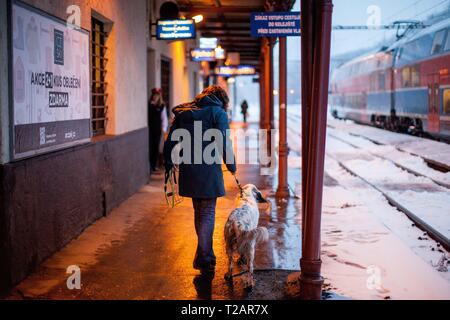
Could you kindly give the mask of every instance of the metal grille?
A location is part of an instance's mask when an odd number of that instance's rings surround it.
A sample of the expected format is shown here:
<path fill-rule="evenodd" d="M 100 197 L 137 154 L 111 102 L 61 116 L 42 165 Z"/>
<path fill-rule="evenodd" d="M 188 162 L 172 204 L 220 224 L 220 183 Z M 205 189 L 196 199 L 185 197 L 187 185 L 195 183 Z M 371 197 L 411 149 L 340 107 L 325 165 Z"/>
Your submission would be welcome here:
<path fill-rule="evenodd" d="M 106 92 L 107 82 L 105 81 L 106 73 L 106 65 L 108 61 L 105 57 L 107 49 L 105 45 L 107 35 L 104 30 L 104 24 L 100 21 L 92 17 L 91 48 L 92 70 L 91 69 L 92 77 L 92 127 L 94 136 L 105 134 L 106 123 L 107 119 L 107 99 L 108 95 Z"/>
<path fill-rule="evenodd" d="M 161 60 L 161 86 L 163 99 L 166 104 L 167 110 L 169 111 L 171 107 L 170 95 L 171 85 L 170 87 L 171 78 L 170 80 L 171 70 L 171 65 L 170 61 L 163 58 Z"/>

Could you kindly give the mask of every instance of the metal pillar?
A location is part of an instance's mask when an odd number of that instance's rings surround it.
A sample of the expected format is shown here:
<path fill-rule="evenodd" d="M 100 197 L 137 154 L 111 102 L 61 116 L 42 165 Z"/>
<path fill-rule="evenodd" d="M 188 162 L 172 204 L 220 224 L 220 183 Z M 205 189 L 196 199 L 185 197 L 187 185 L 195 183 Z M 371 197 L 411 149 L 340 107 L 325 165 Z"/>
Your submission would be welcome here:
<path fill-rule="evenodd" d="M 302 123 L 302 199 L 306 198 L 307 165 L 308 151 L 308 138 L 309 122 L 310 98 L 312 78 L 313 54 L 314 53 L 313 46 L 313 0 L 302 0 L 301 5 L 301 77 Z M 305 204 L 302 200 L 302 235 L 304 234 L 305 208 Z M 304 251 L 304 240 L 302 243 L 302 251 Z"/>
<path fill-rule="evenodd" d="M 270 130 L 271 126 L 271 110 L 273 105 L 272 101 L 273 93 L 273 82 L 270 80 L 273 76 L 272 56 L 271 53 L 272 49 L 270 43 L 270 39 L 266 38 L 264 42 L 265 47 L 264 48 L 265 72 L 264 70 L 265 80 L 265 126 L 264 126 L 266 130 Z"/>
<path fill-rule="evenodd" d="M 287 129 L 287 76 L 286 78 L 287 70 L 287 60 L 286 37 L 280 37 L 279 40 L 279 135 L 280 139 L 279 144 L 279 162 L 278 187 L 276 193 L 276 197 L 285 198 L 289 197 L 288 178 L 287 180 L 288 168 L 288 158 Z"/>
<path fill-rule="evenodd" d="M 312 80 L 308 98 L 309 114 L 302 116 L 302 128 L 308 125 L 304 122 L 309 122 L 307 145 L 302 145 L 302 157 L 305 157 L 305 146 L 307 151 L 307 165 L 301 169 L 306 175 L 306 181 L 302 181 L 304 188 L 304 196 L 303 200 L 304 214 L 302 223 L 303 227 L 303 244 L 302 257 L 300 261 L 301 268 L 300 285 L 300 297 L 304 299 L 321 299 L 321 295 L 323 280 L 320 273 L 321 264 L 320 251 L 321 214 L 325 150 L 329 77 L 332 11 L 332 0 L 317 0 L 313 2 L 302 0 L 302 19 L 309 15 L 313 18 L 313 22 L 303 26 L 302 35 L 308 37 L 313 36 L 313 45 L 314 51 L 312 69 Z M 307 58 L 302 55 L 302 59 Z"/>
<path fill-rule="evenodd" d="M 266 78 L 267 82 L 266 89 L 266 124 L 265 128 L 267 131 L 267 154 L 270 156 L 271 160 L 273 156 L 272 151 L 272 146 L 271 131 L 274 127 L 274 97 L 273 93 L 274 89 L 273 68 L 273 50 L 274 42 L 272 38 L 267 38 L 266 65 Z"/>
<path fill-rule="evenodd" d="M 269 38 L 269 50 L 268 54 L 269 60 L 268 58 L 269 64 L 269 98 L 270 96 L 269 103 L 269 129 L 273 129 L 274 127 L 274 93 L 273 95 L 274 87 L 274 74 L 273 53 L 273 48 L 275 43 L 275 39 L 273 38 Z"/>
<path fill-rule="evenodd" d="M 266 124 L 265 115 L 265 107 L 266 103 L 265 88 L 265 64 L 264 53 L 262 50 L 261 54 L 260 67 L 260 78 L 259 82 L 260 90 L 260 128 L 265 128 L 265 122 Z"/>

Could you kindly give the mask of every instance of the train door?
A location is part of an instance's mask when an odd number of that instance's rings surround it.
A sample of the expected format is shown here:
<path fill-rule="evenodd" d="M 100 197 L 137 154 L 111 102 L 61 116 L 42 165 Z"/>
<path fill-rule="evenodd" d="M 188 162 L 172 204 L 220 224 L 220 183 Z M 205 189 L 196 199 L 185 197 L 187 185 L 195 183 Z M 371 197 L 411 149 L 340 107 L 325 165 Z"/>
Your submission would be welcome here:
<path fill-rule="evenodd" d="M 428 127 L 428 132 L 433 133 L 440 133 L 440 110 L 439 87 L 439 83 L 440 77 L 438 73 L 436 74 L 430 74 L 428 77 L 428 122 L 427 129 Z"/>

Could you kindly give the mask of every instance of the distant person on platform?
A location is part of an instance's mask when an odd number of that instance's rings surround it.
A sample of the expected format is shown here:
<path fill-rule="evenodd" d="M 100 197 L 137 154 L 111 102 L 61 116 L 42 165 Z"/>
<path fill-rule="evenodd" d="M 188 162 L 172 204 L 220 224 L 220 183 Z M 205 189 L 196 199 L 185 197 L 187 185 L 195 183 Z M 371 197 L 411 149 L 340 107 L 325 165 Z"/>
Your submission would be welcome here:
<path fill-rule="evenodd" d="M 244 100 L 241 104 L 241 112 L 243 116 L 244 122 L 245 123 L 247 123 L 248 109 L 249 108 L 248 104 L 246 100 Z"/>
<path fill-rule="evenodd" d="M 161 150 L 160 146 L 163 135 L 167 130 L 168 123 L 166 107 L 162 97 L 162 90 L 159 88 L 153 88 L 151 96 L 148 103 L 148 115 L 149 137 L 149 155 L 151 172 L 157 171 L 158 163 L 158 159 L 160 158 L 160 154 Z"/>

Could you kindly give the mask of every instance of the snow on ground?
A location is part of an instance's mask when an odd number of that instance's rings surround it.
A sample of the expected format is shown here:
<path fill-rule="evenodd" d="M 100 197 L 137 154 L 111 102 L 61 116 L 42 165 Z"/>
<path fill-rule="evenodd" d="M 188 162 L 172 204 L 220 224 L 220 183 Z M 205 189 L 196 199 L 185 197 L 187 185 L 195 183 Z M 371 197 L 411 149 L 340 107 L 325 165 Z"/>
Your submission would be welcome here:
<path fill-rule="evenodd" d="M 332 153 L 334 158 L 341 162 L 355 173 L 365 179 L 388 195 L 440 233 L 450 239 L 450 193 L 449 189 L 439 186 L 427 178 L 413 175 L 395 165 L 391 162 L 377 157 L 373 157 L 370 153 L 364 150 L 351 149 L 346 146 L 343 148 L 343 143 L 331 137 L 328 143 L 328 152 Z"/>
<path fill-rule="evenodd" d="M 326 282 L 330 283 L 336 293 L 358 299 L 450 299 L 450 272 L 438 272 L 435 267 L 444 253 L 432 239 L 424 237 L 423 232 L 416 228 L 405 215 L 389 205 L 385 198 L 360 180 L 340 168 L 336 161 L 328 158 L 326 164 L 328 174 L 339 182 L 338 186 L 324 187 L 324 195 L 322 229 L 323 273 L 326 278 Z"/>
<path fill-rule="evenodd" d="M 450 165 L 450 144 L 444 143 L 409 135 L 392 132 L 373 127 L 357 124 L 351 121 L 347 121 L 337 120 L 331 117 L 328 117 L 328 124 L 338 130 L 361 136 L 381 144 L 393 146 L 399 149 L 435 162 Z"/>
<path fill-rule="evenodd" d="M 329 128 L 326 148 L 327 152 L 325 167 L 326 175 L 338 183 L 324 186 L 322 225 L 322 246 L 323 274 L 335 293 L 357 299 L 450 299 L 450 274 L 448 265 L 449 253 L 414 224 L 406 215 L 390 205 L 381 193 L 359 178 L 352 175 L 342 168 L 335 159 L 341 161 L 357 173 L 415 213 L 439 230 L 448 235 L 450 228 L 450 193 L 447 189 L 436 184 L 431 179 L 446 184 L 450 181 L 450 176 L 430 168 L 419 155 L 450 164 L 445 151 L 450 148 L 446 144 L 360 125 L 351 122 L 329 119 L 329 123 L 335 129 Z M 301 120 L 297 107 L 288 113 L 288 140 L 291 151 L 289 165 L 296 168 L 301 165 Z M 425 176 L 416 176 L 397 166 L 394 163 Z M 298 186 L 296 194 L 302 194 Z"/>

